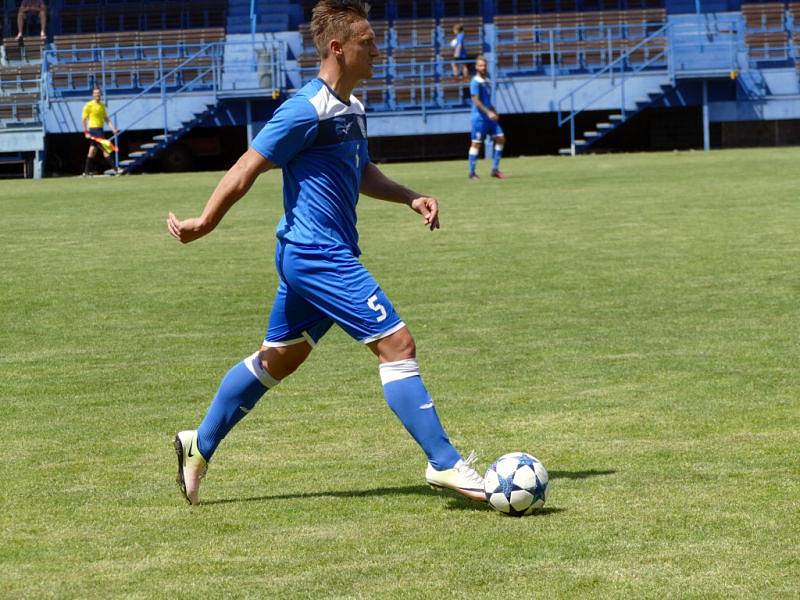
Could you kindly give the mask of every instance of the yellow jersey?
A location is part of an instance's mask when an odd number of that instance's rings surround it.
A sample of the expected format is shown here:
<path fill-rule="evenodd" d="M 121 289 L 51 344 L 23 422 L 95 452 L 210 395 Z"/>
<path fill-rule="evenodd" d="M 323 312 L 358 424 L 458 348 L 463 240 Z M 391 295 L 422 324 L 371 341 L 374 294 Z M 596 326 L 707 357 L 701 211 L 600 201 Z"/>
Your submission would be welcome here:
<path fill-rule="evenodd" d="M 82 113 L 82 119 L 87 119 L 88 123 L 88 128 L 103 128 L 107 115 L 105 107 L 102 102 L 97 102 L 92 98 L 84 107 Z"/>

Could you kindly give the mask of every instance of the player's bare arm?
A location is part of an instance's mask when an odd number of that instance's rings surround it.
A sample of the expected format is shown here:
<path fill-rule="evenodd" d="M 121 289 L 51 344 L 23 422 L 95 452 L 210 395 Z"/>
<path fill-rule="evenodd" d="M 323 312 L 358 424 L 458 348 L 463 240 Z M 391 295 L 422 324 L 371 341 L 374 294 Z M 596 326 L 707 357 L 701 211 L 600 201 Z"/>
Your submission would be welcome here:
<path fill-rule="evenodd" d="M 369 163 L 364 170 L 359 192 L 370 197 L 391 202 L 404 203 L 423 216 L 425 224 L 432 230 L 440 228 L 438 202 L 435 198 L 419 194 L 385 176 L 374 163 Z"/>
<path fill-rule="evenodd" d="M 493 121 L 499 121 L 499 116 L 497 112 L 493 110 L 486 107 L 481 101 L 478 95 L 472 95 L 471 97 L 474 104 L 480 111 L 487 115 L 488 118 Z"/>
<path fill-rule="evenodd" d="M 200 217 L 179 220 L 171 211 L 167 220 L 168 232 L 182 243 L 188 243 L 206 235 L 215 229 L 230 208 L 247 193 L 258 176 L 275 166 L 272 162 L 251 148 L 241 156 L 235 165 L 229 169 L 220 181 L 209 199 Z"/>

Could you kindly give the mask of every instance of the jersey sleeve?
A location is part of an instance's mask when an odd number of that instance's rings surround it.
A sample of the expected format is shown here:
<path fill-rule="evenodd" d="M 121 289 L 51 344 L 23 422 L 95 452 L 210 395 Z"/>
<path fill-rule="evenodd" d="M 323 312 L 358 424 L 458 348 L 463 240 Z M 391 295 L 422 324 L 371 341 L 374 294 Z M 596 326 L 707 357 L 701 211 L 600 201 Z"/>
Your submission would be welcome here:
<path fill-rule="evenodd" d="M 480 86 L 479 82 L 474 79 L 470 81 L 470 95 L 473 96 L 479 96 L 480 94 Z"/>
<path fill-rule="evenodd" d="M 89 103 L 88 103 L 84 105 L 82 112 L 82 120 L 85 119 L 89 118 Z"/>
<path fill-rule="evenodd" d="M 252 142 L 252 148 L 277 165 L 283 167 L 294 158 L 297 154 L 311 145 L 315 139 L 318 129 L 318 118 L 315 108 L 303 97 L 295 96 L 282 104 L 275 112 L 272 117 L 261 130 Z"/>

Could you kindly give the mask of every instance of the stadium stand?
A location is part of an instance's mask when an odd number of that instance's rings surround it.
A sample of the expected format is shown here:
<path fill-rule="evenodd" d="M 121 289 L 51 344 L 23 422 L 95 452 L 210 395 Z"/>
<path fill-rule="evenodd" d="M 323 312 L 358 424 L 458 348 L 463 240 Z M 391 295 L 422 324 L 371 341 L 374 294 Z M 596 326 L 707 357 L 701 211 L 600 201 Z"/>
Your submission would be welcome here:
<path fill-rule="evenodd" d="M 111 92 L 122 90 L 138 89 L 151 85 L 165 74 L 175 71 L 166 82 L 169 88 L 192 82 L 196 85 L 209 84 L 211 75 L 209 69 L 214 55 L 219 53 L 219 45 L 224 41 L 225 33 L 223 28 L 204 28 L 198 29 L 131 32 L 113 32 L 55 36 L 50 69 L 55 93 L 85 92 L 96 84 Z"/>
<path fill-rule="evenodd" d="M 483 18 L 483 3 L 479 0 L 443 0 L 441 4 L 441 16 L 446 19 L 452 17 L 463 20 L 473 18 L 476 16 Z"/>
<path fill-rule="evenodd" d="M 140 31 L 174 29 L 207 28 L 225 27 L 227 2 L 223 0 L 200 0 L 194 1 L 182 0 L 158 3 L 146 0 L 64 0 L 63 6 L 57 16 L 55 32 L 61 35 L 87 33 L 100 33 L 116 31 Z"/>
<path fill-rule="evenodd" d="M 439 22 L 439 32 L 438 43 L 440 48 L 449 48 L 449 43 L 453 36 L 452 30 L 454 25 L 459 23 L 464 27 L 465 41 L 464 46 L 469 57 L 473 58 L 484 52 L 484 37 L 483 18 L 480 16 L 456 16 L 454 17 L 443 17 Z"/>
<path fill-rule="evenodd" d="M 395 9 L 394 19 L 420 19 L 433 18 L 435 14 L 435 2 L 420 0 L 396 0 L 394 9 Z"/>
<path fill-rule="evenodd" d="M 41 60 L 44 43 L 38 36 L 25 37 L 24 43 L 20 44 L 14 37 L 2 39 L 2 62 L 0 68 L 0 132 L 38 125 L 40 121 L 41 75 Z M 16 164 L 13 157 L 9 158 L 0 155 L 6 167 L 12 164 Z M 28 173 L 28 164 L 26 160 L 22 166 Z"/>
<path fill-rule="evenodd" d="M 746 30 L 745 40 L 751 60 L 762 62 L 767 61 L 786 61 L 789 57 L 789 35 L 786 18 L 786 8 L 784 2 L 775 2 L 771 3 L 749 4 L 742 5 L 742 14 L 745 20 Z"/>
<path fill-rule="evenodd" d="M 437 42 L 436 29 L 436 21 L 432 18 L 425 18 L 423 19 L 405 19 L 395 21 L 391 30 L 393 35 L 392 46 L 397 49 L 401 49 L 413 47 L 420 47 L 435 48 Z"/>
<path fill-rule="evenodd" d="M 644 63 L 661 52 L 667 43 L 666 36 L 650 37 L 666 24 L 666 11 L 662 8 L 618 11 L 499 15 L 494 17 L 495 35 L 495 51 L 498 65 L 503 73 L 515 75 L 542 72 L 546 68 L 557 68 L 560 72 L 595 71 L 648 38 L 648 42 L 629 55 L 631 65 Z"/>
<path fill-rule="evenodd" d="M 463 114 L 470 106 L 468 89 L 460 72 L 454 77 L 451 44 L 453 24 L 463 24 L 469 67 L 477 54 L 485 53 L 505 113 L 562 109 L 562 92 L 546 91 L 541 85 L 548 79 L 551 90 L 586 84 L 601 90 L 613 64 L 614 72 L 632 80 L 649 73 L 651 83 L 639 85 L 625 112 L 611 106 L 590 131 L 593 141 L 666 96 L 676 83 L 674 69 L 685 69 L 695 60 L 706 69 L 703 75 L 744 92 L 743 97 L 758 99 L 769 93 L 770 86 L 759 69 L 795 67 L 790 76 L 800 79 L 800 2 L 746 2 L 731 24 L 721 25 L 717 17 L 688 16 L 697 3 L 677 0 L 392 0 L 373 4 L 370 19 L 380 51 L 372 79 L 355 90 L 369 111 L 381 111 L 389 121 L 393 114 Z M 191 105 L 185 91 L 208 94 L 180 120 L 179 132 L 164 132 L 164 139 L 141 145 L 145 151 L 166 145 L 223 107 L 231 119 L 242 121 L 245 111 L 230 98 L 234 96 L 260 105 L 267 95 L 273 100 L 294 90 L 317 73 L 318 61 L 308 23 L 315 0 L 180 0 L 162 3 L 155 0 L 52 0 L 51 43 L 43 45 L 36 35 L 17 45 L 8 26 L 0 59 L 0 128 L 7 130 L 21 123 L 37 123 L 60 102 L 75 102 L 63 114 L 70 114 L 96 84 L 115 105 L 142 102 L 143 97 L 168 94 L 174 105 Z M 675 101 L 682 103 L 700 101 L 689 85 Z M 702 52 L 688 58 L 685 41 L 705 47 Z M 554 96 L 547 104 L 530 94 L 532 88 Z M 3 0 L 7 16 L 12 14 L 18 0 Z M 54 127 L 67 131 L 71 117 L 62 117 Z M 680 58 L 672 37 L 681 28 Z M 714 0 L 714 6 L 739 8 L 739 4 Z M 253 79 L 251 98 L 240 78 Z M 579 112 L 590 105 L 581 100 L 574 111 Z M 749 62 L 741 74 L 735 61 Z M 237 43 L 248 47 L 244 52 L 231 50 Z M 229 84 L 224 91 L 220 85 L 225 76 Z M 269 91 L 258 98 L 260 85 Z"/>
<path fill-rule="evenodd" d="M 4 52 L 5 60 L 10 63 L 17 63 L 21 62 L 28 63 L 37 62 L 41 60 L 42 50 L 45 44 L 45 42 L 37 36 L 25 38 L 24 43 L 20 45 L 14 37 L 9 37 L 2 40 Z"/>
<path fill-rule="evenodd" d="M 16 94 L 0 96 L 0 126 L 5 127 L 11 127 L 39 122 L 39 93 L 36 94 Z"/>

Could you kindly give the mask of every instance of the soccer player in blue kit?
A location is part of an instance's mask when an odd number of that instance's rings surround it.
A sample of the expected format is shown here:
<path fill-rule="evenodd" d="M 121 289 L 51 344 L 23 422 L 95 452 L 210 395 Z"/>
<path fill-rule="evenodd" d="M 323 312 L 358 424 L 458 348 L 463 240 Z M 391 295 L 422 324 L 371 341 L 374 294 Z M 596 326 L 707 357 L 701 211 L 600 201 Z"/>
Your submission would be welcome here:
<path fill-rule="evenodd" d="M 414 339 L 377 282 L 359 260 L 356 206 L 360 194 L 406 205 L 421 215 L 431 231 L 439 228 L 438 200 L 415 192 L 389 179 L 369 159 L 364 105 L 350 93 L 359 82 L 370 77 L 379 52 L 367 16 L 369 6 L 360 0 L 321 0 L 312 11 L 311 31 L 321 59 L 319 75 L 278 108 L 248 149 L 219 182 L 200 217 L 181 220 L 170 212 L 167 222 L 169 233 L 184 244 L 211 233 L 234 203 L 244 196 L 259 175 L 273 168 L 282 168 L 284 215 L 277 226 L 275 260 L 279 281 L 264 341 L 258 351 L 232 367 L 224 377 L 198 429 L 178 432 L 174 441 L 178 462 L 177 481 L 188 503 L 199 504 L 199 486 L 218 444 L 270 388 L 274 388 L 303 363 L 319 340 L 335 322 L 378 356 L 385 400 L 427 455 L 426 481 L 434 487 L 453 489 L 474 500 L 484 500 L 483 479 L 474 469 L 474 452 L 465 460 L 448 439 L 418 370 Z"/>
<path fill-rule="evenodd" d="M 506 179 L 504 173 L 499 170 L 499 166 L 505 142 L 504 133 L 499 123 L 499 115 L 495 110 L 491 101 L 491 83 L 489 79 L 486 59 L 481 55 L 476 58 L 475 66 L 476 72 L 470 83 L 470 93 L 472 101 L 471 118 L 471 143 L 468 154 L 469 166 L 469 179 L 474 180 L 480 179 L 475 170 L 483 141 L 488 138 L 492 138 L 494 142 L 492 171 L 490 176 L 500 179 Z"/>

